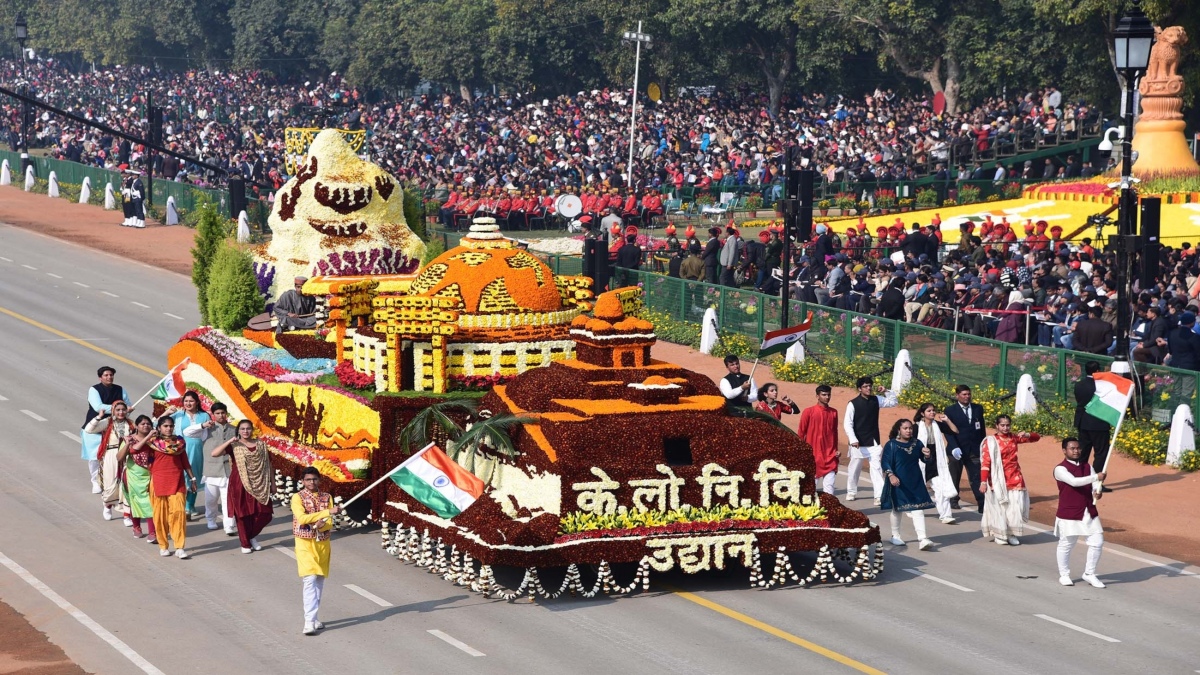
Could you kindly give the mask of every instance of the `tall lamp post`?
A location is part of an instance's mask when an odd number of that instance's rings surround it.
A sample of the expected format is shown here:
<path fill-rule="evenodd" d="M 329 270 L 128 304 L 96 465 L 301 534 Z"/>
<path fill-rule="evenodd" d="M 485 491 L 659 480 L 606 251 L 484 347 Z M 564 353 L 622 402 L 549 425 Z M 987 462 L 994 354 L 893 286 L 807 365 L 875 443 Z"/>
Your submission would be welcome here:
<path fill-rule="evenodd" d="M 1147 68 L 1155 35 L 1153 25 L 1140 9 L 1139 2 L 1135 0 L 1132 7 L 1120 20 L 1114 34 L 1116 68 L 1124 78 L 1124 132 L 1122 136 L 1122 159 L 1118 224 L 1118 235 L 1113 238 L 1117 257 L 1118 307 L 1116 333 L 1116 354 L 1112 371 L 1126 374 L 1130 372 L 1128 360 L 1130 349 L 1129 331 L 1131 320 L 1129 291 L 1131 278 L 1131 256 L 1137 245 L 1137 215 L 1138 201 L 1132 174 L 1132 141 L 1135 114 L 1137 81 Z"/>
<path fill-rule="evenodd" d="M 635 75 L 631 99 L 631 116 L 629 150 L 629 157 L 627 167 L 628 187 L 632 188 L 634 183 L 633 172 L 634 151 L 636 124 L 636 102 L 638 91 L 638 85 L 640 65 L 640 51 L 643 43 L 649 47 L 652 42 L 651 36 L 642 32 L 642 21 L 639 21 L 637 32 L 626 31 L 623 36 L 624 41 L 634 42 L 636 46 L 635 65 Z"/>
<path fill-rule="evenodd" d="M 29 93 L 29 89 L 25 66 L 25 46 L 28 39 L 28 26 L 23 14 L 18 14 L 15 21 L 15 31 L 14 35 L 20 49 L 20 62 L 22 82 L 22 92 L 26 97 Z M 28 161 L 28 126 L 29 108 L 27 103 L 22 102 L 21 132 L 22 172 L 26 170 L 25 166 Z"/>

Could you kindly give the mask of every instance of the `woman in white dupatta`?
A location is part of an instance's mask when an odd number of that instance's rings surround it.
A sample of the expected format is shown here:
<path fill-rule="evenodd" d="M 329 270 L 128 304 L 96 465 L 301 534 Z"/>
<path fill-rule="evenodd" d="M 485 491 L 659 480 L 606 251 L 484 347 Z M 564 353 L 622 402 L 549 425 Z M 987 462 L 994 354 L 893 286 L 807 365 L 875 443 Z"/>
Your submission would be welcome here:
<path fill-rule="evenodd" d="M 933 499 L 939 519 L 943 524 L 952 524 L 956 522 L 951 509 L 951 499 L 958 494 L 951 479 L 946 439 L 940 426 L 945 425 L 951 433 L 957 433 L 957 428 L 944 414 L 938 411 L 932 403 L 924 403 L 919 408 L 914 419 L 917 429 L 917 438 L 927 447 L 932 448 L 936 472 L 928 482 L 932 489 Z M 932 474 L 931 467 L 923 467 L 924 475 L 928 477 Z M 960 457 L 962 452 L 956 448 L 954 452 Z"/>
<path fill-rule="evenodd" d="M 1019 434 L 1011 434 L 1011 417 L 1002 414 L 996 421 L 997 433 L 984 439 L 981 445 L 981 489 L 985 495 L 984 511 L 981 520 L 981 529 L 985 538 L 992 537 L 998 545 L 1017 545 L 1021 542 L 1016 538 L 1023 535 L 1024 526 L 1029 517 L 1029 496 L 1018 459 L 1018 444 L 1040 440 L 1040 436 L 1035 433 L 1023 432 Z"/>

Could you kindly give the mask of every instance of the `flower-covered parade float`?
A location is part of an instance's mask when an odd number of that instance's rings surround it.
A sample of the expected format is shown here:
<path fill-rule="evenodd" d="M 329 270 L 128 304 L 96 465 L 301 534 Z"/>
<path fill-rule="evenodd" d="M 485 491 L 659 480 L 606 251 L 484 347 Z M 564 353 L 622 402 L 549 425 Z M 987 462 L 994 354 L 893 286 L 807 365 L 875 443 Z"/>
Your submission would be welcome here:
<path fill-rule="evenodd" d="M 879 531 L 861 514 L 814 490 L 812 451 L 796 434 L 771 420 L 729 415 L 716 385 L 703 375 L 652 358 L 654 325 L 638 317 L 642 290 L 628 287 L 593 297 L 589 278 L 556 275 L 546 264 L 501 235 L 493 222 L 478 220 L 459 244 L 420 267 L 425 245 L 406 227 L 400 187 L 390 175 L 354 156 L 338 133 L 328 130 L 317 135 L 296 176 L 279 191 L 271 217 L 274 239 L 255 253 L 260 289 L 273 300 L 293 276 L 309 276 L 301 291 L 318 300 L 317 329 L 279 333 L 247 329 L 237 336 L 204 326 L 183 336 L 167 355 L 178 387 L 194 389 L 207 401 L 223 401 L 234 418 L 251 420 L 271 450 L 279 496 L 288 496 L 301 467 L 316 466 L 339 501 L 358 494 L 428 443 L 437 443 L 456 472 L 471 476 L 478 493 L 453 513 L 438 512 L 390 479 L 353 504 L 350 523 L 381 522 L 382 545 L 390 554 L 493 597 L 626 592 L 648 587 L 651 572 L 700 572 L 746 566 L 754 585 L 873 579 L 883 567 Z M 494 566 L 525 570 L 516 589 L 505 589 L 496 581 Z M 567 569 L 556 592 L 543 588 L 538 569 Z M 799 574 L 788 553 L 816 552 L 816 562 Z M 618 584 L 613 566 L 635 568 Z"/>

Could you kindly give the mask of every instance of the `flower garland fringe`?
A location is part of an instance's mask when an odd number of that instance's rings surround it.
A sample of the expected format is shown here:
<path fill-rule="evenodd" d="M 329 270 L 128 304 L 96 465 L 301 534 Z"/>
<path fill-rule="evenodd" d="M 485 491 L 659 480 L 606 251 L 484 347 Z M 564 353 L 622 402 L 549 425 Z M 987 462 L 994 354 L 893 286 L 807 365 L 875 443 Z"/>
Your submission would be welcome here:
<path fill-rule="evenodd" d="M 402 561 L 428 570 L 459 586 L 465 587 L 484 596 L 512 601 L 522 597 L 556 599 L 566 594 L 592 598 L 602 593 L 608 595 L 624 595 L 636 592 L 639 586 L 644 593 L 650 586 L 650 559 L 645 557 L 639 564 L 631 584 L 622 585 L 617 582 L 609 563 L 605 560 L 599 563 L 596 580 L 589 589 L 584 583 L 577 564 L 569 565 L 562 583 L 552 592 L 544 586 L 536 568 L 527 568 L 521 582 L 516 589 L 508 589 L 497 583 L 491 565 L 483 564 L 476 570 L 476 561 L 466 552 L 459 553 L 455 544 L 448 549 L 440 536 L 435 540 L 427 529 L 419 533 L 415 527 L 392 527 L 385 521 L 381 529 L 381 546 L 386 552 Z M 761 554 L 757 547 L 753 549 L 749 571 L 751 587 L 769 588 L 793 582 L 801 586 L 832 580 L 844 584 L 876 578 L 883 571 L 883 548 L 879 544 L 858 549 L 834 549 L 824 545 L 818 553 L 816 563 L 806 576 L 802 577 L 796 572 L 786 551 L 781 547 L 775 555 L 774 568 L 769 580 L 763 573 Z M 854 566 L 849 574 L 840 574 L 834 560 L 847 561 L 854 559 Z"/>

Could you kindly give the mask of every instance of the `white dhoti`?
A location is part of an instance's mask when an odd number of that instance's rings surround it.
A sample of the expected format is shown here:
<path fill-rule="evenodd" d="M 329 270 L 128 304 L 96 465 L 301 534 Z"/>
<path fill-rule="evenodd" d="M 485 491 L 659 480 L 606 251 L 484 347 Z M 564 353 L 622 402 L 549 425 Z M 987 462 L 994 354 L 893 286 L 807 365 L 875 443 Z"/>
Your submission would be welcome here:
<path fill-rule="evenodd" d="M 1005 539 L 1011 536 L 1022 536 L 1025 524 L 1029 516 L 1029 498 L 1027 489 L 1010 489 L 1006 491 L 1006 498 L 997 496 L 997 489 L 989 489 L 985 494 L 984 511 L 981 520 L 981 529 L 984 536 Z M 1006 503 L 1000 503 L 1003 498 Z"/>
<path fill-rule="evenodd" d="M 1059 539 L 1057 550 L 1057 559 L 1060 577 L 1070 577 L 1069 564 L 1071 552 L 1079 539 L 1086 538 L 1088 549 L 1084 574 L 1095 575 L 1104 542 L 1102 526 L 1099 517 L 1094 518 L 1085 510 L 1082 520 L 1074 520 L 1056 519 L 1054 533 Z"/>
<path fill-rule="evenodd" d="M 235 533 L 235 519 L 229 514 L 228 499 L 228 477 L 219 477 L 205 476 L 205 513 L 209 529 L 215 529 L 222 524 L 226 533 Z M 222 517 L 219 523 L 217 519 L 218 514 Z"/>
<path fill-rule="evenodd" d="M 881 497 L 884 486 L 884 477 L 881 465 L 883 449 L 882 445 L 875 445 L 866 447 L 861 446 L 857 448 L 851 447 L 848 469 L 847 496 L 856 496 L 858 489 L 858 482 L 861 475 L 863 461 L 869 462 L 869 474 L 876 500 Z"/>

